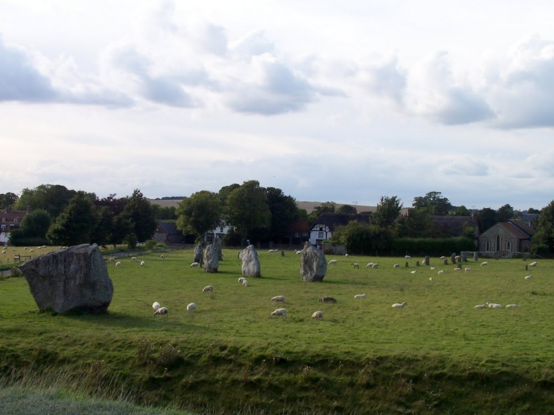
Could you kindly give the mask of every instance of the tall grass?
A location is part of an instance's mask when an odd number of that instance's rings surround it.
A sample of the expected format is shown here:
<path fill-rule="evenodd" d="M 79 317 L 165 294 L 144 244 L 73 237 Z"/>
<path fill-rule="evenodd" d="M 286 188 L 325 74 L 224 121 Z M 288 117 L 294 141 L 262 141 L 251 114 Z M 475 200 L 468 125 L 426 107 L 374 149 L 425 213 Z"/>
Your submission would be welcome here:
<path fill-rule="evenodd" d="M 116 291 L 107 316 L 39 314 L 24 279 L 0 280 L 0 374 L 27 367 L 42 378 L 42 368 L 51 367 L 82 377 L 93 367 L 101 366 L 102 379 L 112 382 L 110 399 L 132 395 L 132 401 L 147 405 L 167 405 L 199 411 L 289 413 L 494 413 L 546 413 L 553 404 L 553 348 L 554 322 L 550 317 L 554 288 L 551 278 L 554 262 L 543 261 L 531 271 L 533 278 L 526 282 L 525 262 L 518 260 L 489 260 L 489 267 L 480 267 L 472 261 L 465 264 L 475 272 L 461 272 L 433 257 L 430 264 L 437 268 L 416 267 L 414 259 L 406 269 L 404 259 L 365 257 L 327 257 L 338 260 L 337 266 L 330 266 L 323 283 L 302 283 L 299 273 L 299 257 L 288 251 L 285 256 L 260 252 L 263 276 L 244 287 L 237 282 L 241 265 L 236 252 L 228 249 L 216 275 L 191 267 L 192 251 L 144 255 L 145 267 L 125 257 L 118 269 L 112 261 L 107 264 Z M 518 309 L 476 310 L 473 306 L 488 301 L 504 304 L 518 303 Z M 152 317 L 154 300 L 169 308 L 169 316 Z M 269 317 L 270 312 L 283 305 L 288 311 L 286 318 Z M 269 301 L 274 295 L 285 295 L 286 303 L 278 305 Z M 335 296 L 337 304 L 318 303 L 321 296 Z M 321 322 L 309 318 L 316 309 L 325 313 Z M 406 300 L 408 307 L 394 310 L 390 304 Z M 185 306 L 191 302 L 197 303 L 197 311 L 188 314 Z M 369 261 L 381 263 L 378 269 L 363 268 Z M 214 293 L 201 292 L 205 285 L 214 285 Z M 352 298 L 361 292 L 368 295 L 363 301 Z M 361 269 L 353 269 L 351 262 L 360 263 Z M 403 266 L 393 268 L 395 261 Z"/>

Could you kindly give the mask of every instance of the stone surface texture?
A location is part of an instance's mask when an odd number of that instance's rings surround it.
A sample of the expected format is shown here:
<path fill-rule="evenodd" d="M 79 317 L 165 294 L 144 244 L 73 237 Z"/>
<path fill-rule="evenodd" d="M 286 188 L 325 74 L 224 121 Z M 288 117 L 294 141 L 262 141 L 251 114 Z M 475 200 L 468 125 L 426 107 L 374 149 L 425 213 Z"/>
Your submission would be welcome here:
<path fill-rule="evenodd" d="M 300 273 L 303 281 L 310 282 L 322 282 L 327 270 L 327 262 L 323 252 L 310 244 L 306 242 L 301 255 L 301 262 Z"/>
<path fill-rule="evenodd" d="M 257 252 L 255 249 L 254 245 L 250 245 L 240 252 L 239 257 L 242 262 L 242 275 L 250 277 L 261 277 L 261 267 Z"/>

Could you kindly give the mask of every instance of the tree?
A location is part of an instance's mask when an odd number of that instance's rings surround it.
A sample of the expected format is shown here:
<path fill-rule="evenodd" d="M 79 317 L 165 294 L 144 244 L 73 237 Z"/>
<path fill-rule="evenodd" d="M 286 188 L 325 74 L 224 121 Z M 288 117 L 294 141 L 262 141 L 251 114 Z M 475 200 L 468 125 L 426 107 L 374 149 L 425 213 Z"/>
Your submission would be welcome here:
<path fill-rule="evenodd" d="M 330 201 L 322 203 L 320 206 L 316 206 L 314 209 L 308 216 L 309 221 L 312 222 L 320 215 L 324 213 L 335 213 L 335 210 L 336 206 L 335 202 Z"/>
<path fill-rule="evenodd" d="M 18 201 L 18 197 L 15 193 L 8 192 L 4 194 L 0 194 L 0 209 L 5 209 L 12 206 L 13 205 Z"/>
<path fill-rule="evenodd" d="M 337 213 L 348 214 L 356 214 L 357 212 L 356 208 L 350 205 L 344 204 L 346 205 L 341 205 L 336 211 Z"/>
<path fill-rule="evenodd" d="M 56 218 L 67 206 L 71 198 L 75 196 L 77 192 L 74 190 L 68 190 L 65 186 L 59 185 L 44 184 L 38 186 L 34 189 L 23 189 L 22 194 L 13 208 L 16 210 L 25 210 L 29 205 L 34 209 L 44 209 L 50 214 L 52 218 Z M 93 196 L 93 200 L 95 195 L 89 194 L 89 196 Z"/>
<path fill-rule="evenodd" d="M 410 238 L 421 237 L 432 237 L 437 236 L 435 228 L 429 216 L 427 209 L 414 209 L 409 212 L 408 217 L 403 217 L 397 222 L 396 229 L 399 237 L 406 237 Z"/>
<path fill-rule="evenodd" d="M 396 220 L 400 215 L 401 209 L 404 207 L 400 200 L 397 196 L 390 197 L 386 196 L 382 196 L 376 210 L 371 217 L 371 223 L 385 228 L 389 228 L 393 226 Z"/>
<path fill-rule="evenodd" d="M 45 238 L 49 228 L 51 224 L 51 217 L 46 210 L 41 209 L 37 209 L 27 214 L 24 218 L 21 223 L 20 231 L 24 237 L 30 237 Z"/>
<path fill-rule="evenodd" d="M 194 234 L 199 241 L 203 239 L 204 234 L 209 231 L 216 228 L 221 219 L 221 208 L 219 195 L 215 193 L 207 191 L 201 191 L 193 194 L 188 198 L 181 201 L 177 210 L 177 218 L 176 227 L 184 234 Z"/>
<path fill-rule="evenodd" d="M 136 237 L 139 242 L 143 242 L 151 238 L 155 232 L 157 225 L 154 215 L 154 211 L 148 199 L 144 197 L 140 190 L 135 189 L 131 197 L 128 198 L 123 212 L 133 225 Z"/>
<path fill-rule="evenodd" d="M 243 239 L 247 239 L 253 230 L 262 228 L 269 227 L 271 223 L 271 215 L 267 201 L 267 195 L 264 189 L 260 186 L 258 181 L 252 180 L 243 183 L 240 187 L 236 188 L 230 192 L 226 199 L 226 207 L 228 219 L 231 225 L 235 226 L 238 232 Z"/>
<path fill-rule="evenodd" d="M 515 214 L 514 209 L 508 204 L 504 205 L 498 209 L 496 217 L 497 222 L 506 222 L 509 220 L 514 218 Z"/>
<path fill-rule="evenodd" d="M 354 254 L 358 254 L 362 255 L 373 254 L 380 251 L 382 252 L 389 249 L 393 238 L 392 232 L 385 228 L 373 225 L 362 224 L 357 221 L 351 221 L 345 226 L 339 226 L 332 235 L 331 240 L 333 242 L 345 244 L 347 251 Z"/>
<path fill-rule="evenodd" d="M 113 218 L 112 226 L 111 227 L 111 231 L 108 236 L 108 242 L 115 247 L 116 245 L 124 242 L 125 238 L 133 232 L 134 228 L 133 224 L 125 214 L 126 213 L 121 213 Z"/>
<path fill-rule="evenodd" d="M 554 201 L 553 201 L 540 211 L 540 217 L 537 223 L 536 232 L 532 239 L 533 250 L 551 252 L 554 250 Z"/>
<path fill-rule="evenodd" d="M 430 215 L 447 215 L 452 206 L 447 198 L 443 197 L 441 192 L 431 191 L 433 192 L 428 192 L 425 196 L 421 197 L 415 197 L 413 203 L 413 207 L 420 210 L 423 209 L 427 210 Z"/>
<path fill-rule="evenodd" d="M 113 212 L 106 206 L 101 207 L 96 209 L 96 214 L 97 218 L 96 221 L 95 226 L 91 232 L 91 236 L 90 239 L 91 243 L 95 243 L 101 246 L 106 246 L 110 241 L 110 233 L 112 232 L 114 216 Z"/>
<path fill-rule="evenodd" d="M 462 205 L 458 207 L 457 207 L 453 214 L 455 216 L 471 216 L 471 212 L 463 205 Z"/>
<path fill-rule="evenodd" d="M 85 194 L 85 192 L 79 191 L 69 202 L 67 206 L 51 225 L 47 233 L 47 238 L 51 239 L 55 244 L 70 246 L 90 242 L 90 235 L 95 225 L 96 215 L 90 195 Z"/>
<path fill-rule="evenodd" d="M 281 240 L 287 236 L 287 230 L 291 224 L 299 219 L 299 214 L 295 199 L 291 196 L 286 196 L 280 188 L 269 187 L 265 189 L 267 198 L 267 202 L 270 213 L 270 224 L 268 236 L 271 240 Z"/>
<path fill-rule="evenodd" d="M 529 214 L 539 214 L 540 212 L 539 210 L 531 207 L 527 210 L 528 215 Z"/>
<path fill-rule="evenodd" d="M 151 205 L 154 212 L 154 216 L 156 220 L 176 220 L 177 218 L 177 208 L 173 206 L 161 206 L 157 204 L 153 203 Z"/>
<path fill-rule="evenodd" d="M 487 230 L 493 226 L 498 223 L 497 216 L 497 212 L 490 208 L 484 208 L 479 211 L 478 216 L 478 221 L 481 228 L 481 233 Z"/>

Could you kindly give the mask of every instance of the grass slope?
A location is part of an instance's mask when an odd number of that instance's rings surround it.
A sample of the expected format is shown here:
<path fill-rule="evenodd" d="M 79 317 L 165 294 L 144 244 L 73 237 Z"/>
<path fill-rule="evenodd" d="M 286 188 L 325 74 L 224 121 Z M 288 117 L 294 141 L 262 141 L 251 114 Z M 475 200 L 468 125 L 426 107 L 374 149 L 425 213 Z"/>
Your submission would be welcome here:
<path fill-rule="evenodd" d="M 488 268 L 469 261 L 474 272 L 464 273 L 434 257 L 430 267 L 416 267 L 414 259 L 406 269 L 404 259 L 364 257 L 326 257 L 339 260 L 337 265 L 330 266 L 323 283 L 302 283 L 299 274 L 300 257 L 289 251 L 285 256 L 260 252 L 262 279 L 250 279 L 248 288 L 237 283 L 241 267 L 237 251 L 227 250 L 216 275 L 191 267 L 192 251 L 140 256 L 137 262 L 125 257 L 120 268 L 107 264 L 116 291 L 107 316 L 56 315 L 39 313 L 24 278 L 10 278 L 0 282 L 0 372 L 17 379 L 19 371 L 31 367 L 38 378 L 51 369 L 69 372 L 90 391 L 115 389 L 110 398 L 116 398 L 121 390 L 129 390 L 138 404 L 182 407 L 198 411 L 294 413 L 389 413 L 454 414 L 477 413 L 548 413 L 554 405 L 553 349 L 554 322 L 551 318 L 554 289 L 552 278 L 554 261 L 543 261 L 528 273 L 522 260 L 489 261 Z M 474 305 L 487 302 L 520 304 L 518 309 L 476 310 Z M 169 309 L 169 316 L 152 317 L 151 305 L 156 300 Z M 288 310 L 287 318 L 269 317 L 270 311 L 283 306 Z M 337 304 L 318 303 L 323 295 L 337 298 Z M 309 317 L 316 310 L 324 311 L 324 320 L 316 321 Z M 268 301 L 275 295 L 285 295 L 285 305 Z M 408 307 L 393 310 L 391 303 L 407 301 Z M 188 314 L 185 306 L 191 302 L 197 303 L 197 311 Z M 364 268 L 369 261 L 381 263 L 378 269 Z M 201 292 L 205 285 L 214 285 L 214 293 Z M 365 292 L 368 298 L 359 300 L 352 297 Z M 359 262 L 361 269 L 355 269 L 349 264 Z M 532 272 L 531 281 L 523 278 Z"/>

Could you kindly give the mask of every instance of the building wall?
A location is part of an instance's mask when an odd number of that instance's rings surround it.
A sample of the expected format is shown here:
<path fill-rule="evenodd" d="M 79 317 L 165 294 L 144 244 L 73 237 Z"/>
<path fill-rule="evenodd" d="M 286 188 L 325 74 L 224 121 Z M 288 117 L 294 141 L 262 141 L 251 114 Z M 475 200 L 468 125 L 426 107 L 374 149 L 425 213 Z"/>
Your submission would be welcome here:
<path fill-rule="evenodd" d="M 326 225 L 321 224 L 317 224 L 312 227 L 310 232 L 310 236 L 309 241 L 312 245 L 316 245 L 320 244 L 322 240 L 330 239 L 332 235 L 330 228 Z"/>
<path fill-rule="evenodd" d="M 479 238 L 479 250 L 482 252 L 519 252 L 520 250 L 518 238 L 501 225 L 495 225 L 490 229 L 483 233 Z M 528 251 L 530 247 L 530 240 L 528 245 L 523 243 L 521 249 L 523 250 L 526 246 Z"/>

